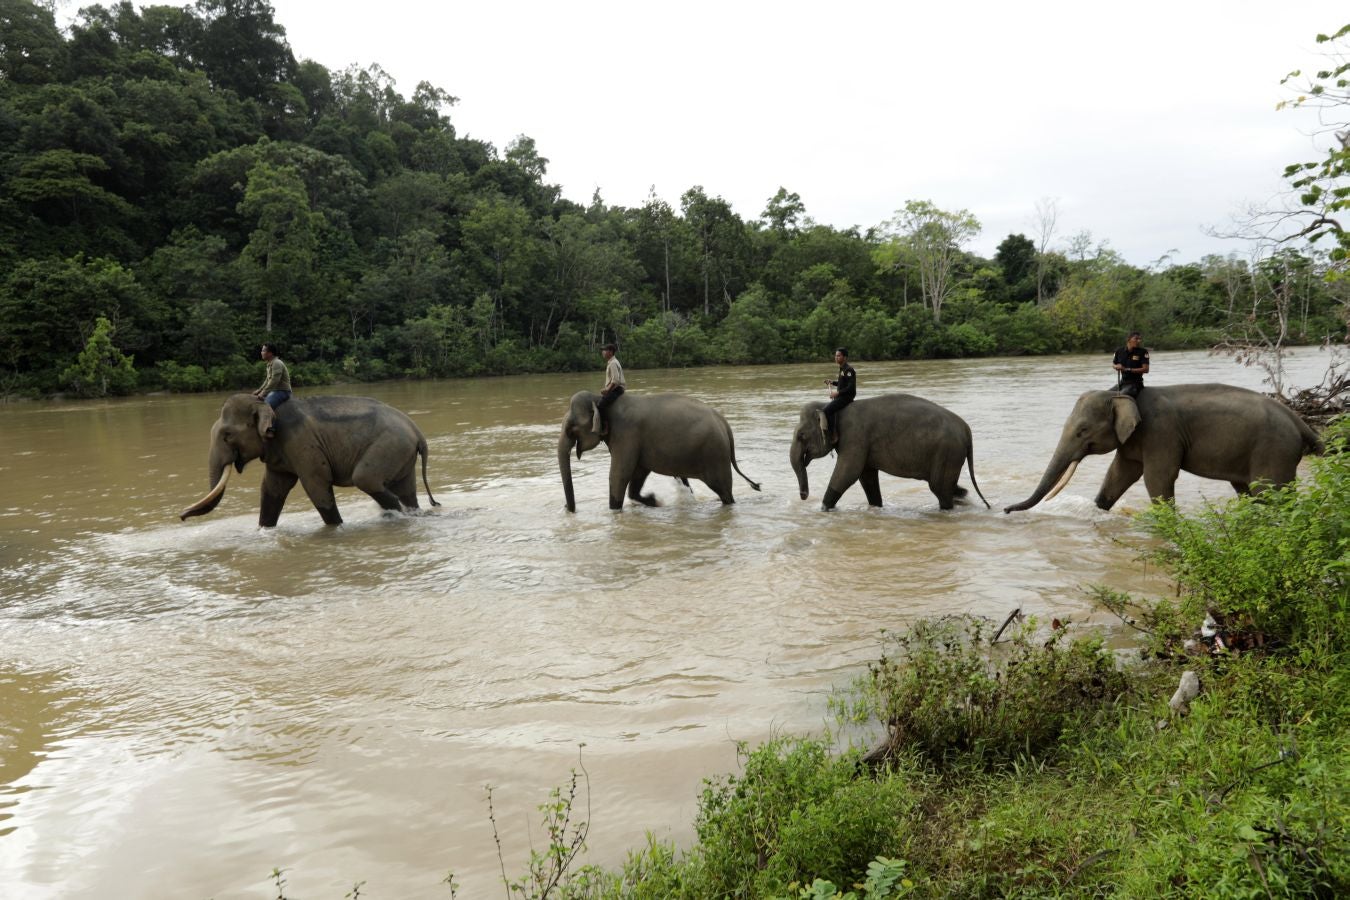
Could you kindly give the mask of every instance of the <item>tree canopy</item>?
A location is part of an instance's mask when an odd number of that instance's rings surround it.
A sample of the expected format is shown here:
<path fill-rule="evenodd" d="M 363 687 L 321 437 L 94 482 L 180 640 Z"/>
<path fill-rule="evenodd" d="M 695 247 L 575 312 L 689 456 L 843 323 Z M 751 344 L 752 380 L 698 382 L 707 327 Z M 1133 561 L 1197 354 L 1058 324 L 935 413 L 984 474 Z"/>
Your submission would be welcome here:
<path fill-rule="evenodd" d="M 1131 328 L 1145 330 L 1151 346 L 1207 346 L 1271 292 L 1299 297 L 1299 314 L 1288 321 L 1290 340 L 1316 341 L 1345 332 L 1346 297 L 1321 276 L 1345 257 L 1312 249 L 1298 266 L 1264 267 L 1233 257 L 1143 269 L 1129 265 L 1084 231 L 1063 248 L 1052 247 L 1053 205 L 1034 238 L 1008 234 L 991 260 L 969 251 L 980 224 L 970 212 L 901 197 L 897 218 L 865 231 L 820 224 L 787 185 L 767 199 L 759 218 L 747 218 L 713 189 L 695 184 L 669 200 L 655 192 L 637 208 L 571 200 L 548 180 L 547 150 L 522 133 L 504 149 L 458 134 L 451 117 L 457 97 L 424 81 L 406 97 L 380 65 L 336 69 L 294 55 L 270 6 L 260 0 L 199 0 L 189 7 L 96 5 L 84 8 L 64 33 L 46 6 L 27 0 L 0 0 L 0 382 L 7 392 L 87 391 L 81 360 L 95 334 L 124 357 L 97 351 L 121 372 L 126 357 L 141 389 L 216 390 L 253 382 L 257 341 L 278 342 L 300 386 L 341 378 L 433 377 L 593 368 L 600 344 L 616 339 L 631 367 L 823 360 L 843 342 L 865 359 L 1106 350 Z M 1324 232 L 1346 245 L 1334 217 L 1344 209 L 1344 153 L 1294 173 Z M 1345 80 L 1341 70 L 1317 76 L 1332 88 Z"/>

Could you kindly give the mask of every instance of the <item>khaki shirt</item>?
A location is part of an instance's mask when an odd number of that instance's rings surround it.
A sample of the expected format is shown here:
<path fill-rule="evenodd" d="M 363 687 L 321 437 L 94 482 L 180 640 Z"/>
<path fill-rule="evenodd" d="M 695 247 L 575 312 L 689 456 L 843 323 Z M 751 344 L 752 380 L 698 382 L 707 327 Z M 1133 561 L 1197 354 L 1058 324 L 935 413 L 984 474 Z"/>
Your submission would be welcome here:
<path fill-rule="evenodd" d="M 605 389 L 609 389 L 612 385 L 626 388 L 626 383 L 622 367 L 616 357 L 611 357 L 607 364 L 605 377 L 606 377 Z"/>
<path fill-rule="evenodd" d="M 279 357 L 273 357 L 267 364 L 267 373 L 265 381 L 259 391 L 265 394 L 272 391 L 291 391 L 292 387 L 288 371 L 285 365 Z"/>

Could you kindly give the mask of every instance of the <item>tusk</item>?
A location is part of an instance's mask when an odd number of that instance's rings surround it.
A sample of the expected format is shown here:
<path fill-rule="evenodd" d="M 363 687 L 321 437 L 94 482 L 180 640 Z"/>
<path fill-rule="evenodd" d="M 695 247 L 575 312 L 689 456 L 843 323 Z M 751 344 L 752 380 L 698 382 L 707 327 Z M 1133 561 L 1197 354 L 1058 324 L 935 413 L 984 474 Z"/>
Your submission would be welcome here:
<path fill-rule="evenodd" d="M 1074 474 L 1080 461 L 1073 461 L 1069 465 L 1064 474 L 1046 496 L 1043 500 L 1048 501 L 1054 498 L 1063 488 L 1067 486 Z"/>
<path fill-rule="evenodd" d="M 200 500 L 182 511 L 179 515 L 181 521 L 187 518 L 207 513 L 214 509 L 223 495 L 230 476 L 230 466 L 226 465 L 223 469 L 221 478 L 212 490 Z"/>

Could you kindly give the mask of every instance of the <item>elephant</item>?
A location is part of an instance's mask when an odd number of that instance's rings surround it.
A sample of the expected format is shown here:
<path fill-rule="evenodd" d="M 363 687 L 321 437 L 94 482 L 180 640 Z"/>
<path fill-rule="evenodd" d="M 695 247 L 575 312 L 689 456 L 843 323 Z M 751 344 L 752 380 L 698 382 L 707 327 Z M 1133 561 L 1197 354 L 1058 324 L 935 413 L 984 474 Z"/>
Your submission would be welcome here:
<path fill-rule="evenodd" d="M 275 527 L 289 491 L 299 481 L 327 526 L 343 524 L 333 493 L 333 486 L 361 488 L 387 510 L 417 509 L 418 503 L 415 472 L 417 458 L 421 456 L 422 480 L 432 506 L 439 506 L 427 482 L 427 441 L 407 414 L 371 398 L 337 396 L 293 397 L 274 410 L 251 394 L 242 393 L 229 396 L 212 428 L 208 462 L 210 493 L 180 513 L 180 520 L 212 512 L 224 495 L 231 464 L 239 473 L 250 460 L 262 458 L 267 470 L 261 488 L 260 527 Z M 267 429 L 275 425 L 275 438 L 264 439 Z"/>
<path fill-rule="evenodd" d="M 857 400 L 840 410 L 836 418 L 838 447 L 828 445 L 822 423 L 823 402 L 809 402 L 802 408 L 790 452 L 790 461 L 798 480 L 802 500 L 810 495 L 806 470 L 809 463 L 835 449 L 838 456 L 821 508 L 832 510 L 844 492 L 860 480 L 870 506 L 882 507 L 878 472 L 926 481 L 944 511 L 952 509 L 956 498 L 964 497 L 968 492 L 957 483 L 963 463 L 968 466 L 972 483 L 984 504 L 989 506 L 978 486 L 973 467 L 973 440 L 970 428 L 961 417 L 937 404 L 917 396 L 895 393 Z"/>
<path fill-rule="evenodd" d="M 1292 481 L 1304 453 L 1322 454 L 1323 442 L 1297 414 L 1276 400 L 1253 391 L 1224 384 L 1205 383 L 1145 388 L 1134 401 L 1113 391 L 1090 391 L 1081 395 L 1066 420 L 1057 446 L 1034 493 L 1026 500 L 1005 508 L 1005 513 L 1028 509 L 1056 495 L 1070 480 L 1079 462 L 1086 456 L 1117 451 L 1095 499 L 1097 507 L 1108 511 L 1142 475 L 1150 499 L 1172 499 L 1180 470 L 1206 478 L 1228 481 L 1240 495 L 1260 490 L 1260 482 L 1279 485 Z"/>
<path fill-rule="evenodd" d="M 609 509 L 620 510 L 626 497 L 650 507 L 659 505 L 653 495 L 640 493 L 648 474 L 676 476 L 687 486 L 689 477 L 701 480 L 726 504 L 734 504 L 732 468 L 758 492 L 761 486 L 741 472 L 736 460 L 732 430 L 723 416 L 711 406 L 679 394 L 622 394 L 606 411 L 608 430 L 604 436 L 593 431 L 599 395 L 585 390 L 572 396 L 556 448 L 568 512 L 576 512 L 569 454 L 575 448 L 577 459 L 604 440 L 610 452 Z"/>

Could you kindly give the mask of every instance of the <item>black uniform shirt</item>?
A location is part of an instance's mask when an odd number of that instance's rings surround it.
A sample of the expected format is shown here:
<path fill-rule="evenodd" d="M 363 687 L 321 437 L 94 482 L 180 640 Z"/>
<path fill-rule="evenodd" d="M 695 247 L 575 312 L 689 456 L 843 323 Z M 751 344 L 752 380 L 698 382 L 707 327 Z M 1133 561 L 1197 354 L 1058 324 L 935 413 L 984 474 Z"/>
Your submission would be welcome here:
<path fill-rule="evenodd" d="M 830 383 L 836 388 L 838 397 L 851 399 L 856 396 L 856 373 L 853 367 L 847 363 L 840 365 L 838 380 Z"/>
<path fill-rule="evenodd" d="M 1149 352 L 1145 347 L 1140 346 L 1131 350 L 1127 347 L 1123 347 L 1117 350 L 1113 360 L 1113 364 L 1119 364 L 1125 369 L 1140 369 L 1146 367 L 1149 363 Z M 1122 381 L 1143 384 L 1143 374 L 1139 372 L 1131 372 L 1127 371 L 1121 373 Z"/>

